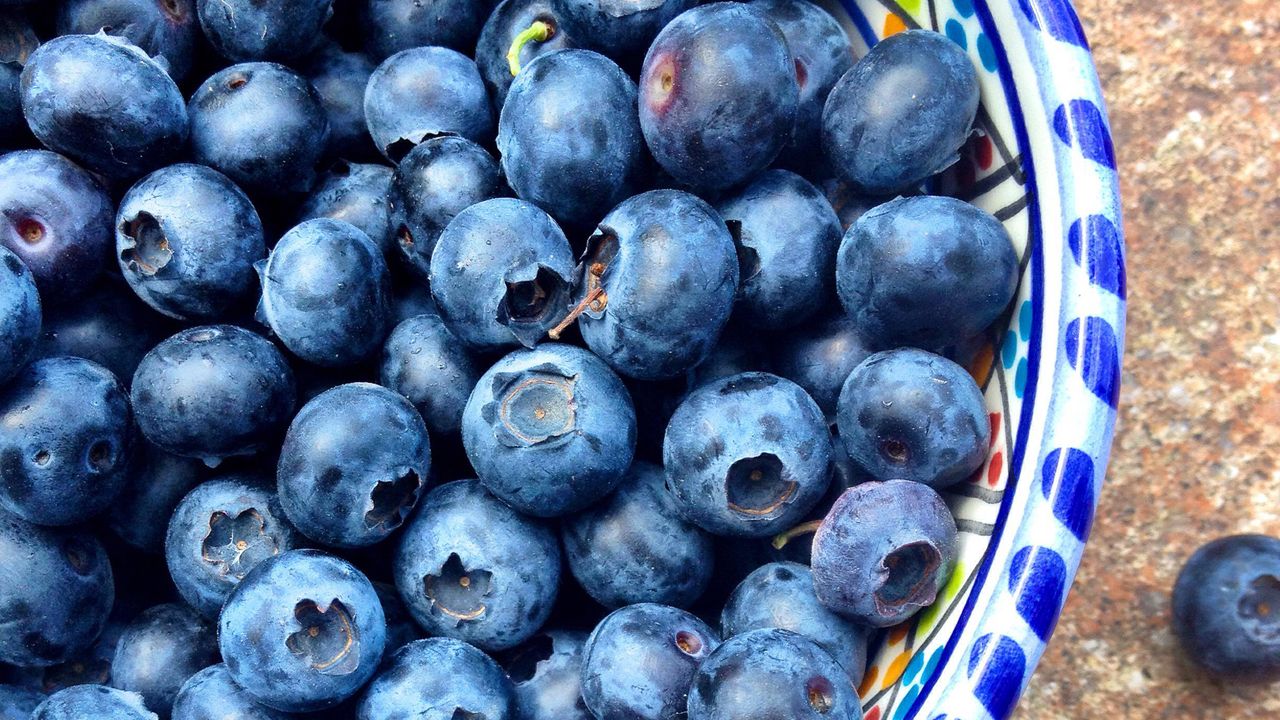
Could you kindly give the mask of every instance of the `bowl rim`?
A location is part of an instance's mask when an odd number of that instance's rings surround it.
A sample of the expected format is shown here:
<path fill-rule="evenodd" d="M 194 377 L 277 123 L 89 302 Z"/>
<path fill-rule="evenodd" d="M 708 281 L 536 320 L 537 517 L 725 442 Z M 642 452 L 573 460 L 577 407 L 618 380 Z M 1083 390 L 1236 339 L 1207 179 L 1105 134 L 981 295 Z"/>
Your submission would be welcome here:
<path fill-rule="evenodd" d="M 894 720 L 909 718 L 1006 717 L 1011 714 L 1056 625 L 1087 540 L 1113 439 L 1121 369 L 1125 319 L 1124 247 L 1116 163 L 1100 83 L 1084 32 L 1070 0 L 915 0 L 937 27 L 937 6 L 951 5 L 974 16 L 988 38 L 1012 121 L 1027 193 L 1031 324 L 1027 350 L 1028 373 L 1015 440 L 1009 448 L 1008 482 L 987 549 L 958 612 L 957 624 L 943 645 L 933 673 L 891 713 Z M 904 19 L 907 28 L 919 26 L 900 0 L 840 0 L 844 7 L 878 5 Z M 859 12 L 849 12 L 864 43 L 871 44 L 877 33 Z M 880 720 L 879 707 L 865 708 L 867 720 Z"/>

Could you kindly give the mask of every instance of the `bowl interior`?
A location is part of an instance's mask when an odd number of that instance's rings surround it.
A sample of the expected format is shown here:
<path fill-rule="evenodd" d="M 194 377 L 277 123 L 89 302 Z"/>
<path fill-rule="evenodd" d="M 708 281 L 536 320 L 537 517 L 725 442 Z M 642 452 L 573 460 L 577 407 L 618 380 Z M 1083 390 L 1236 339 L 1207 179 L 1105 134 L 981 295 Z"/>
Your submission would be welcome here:
<path fill-rule="evenodd" d="M 960 528 L 959 565 L 936 604 L 909 622 L 884 633 L 860 688 L 866 720 L 918 718 L 954 720 L 1009 714 L 1056 621 L 1088 529 L 1111 438 L 1123 321 L 1123 257 L 1114 168 L 1096 78 L 1084 38 L 1068 0 L 829 0 L 823 3 L 846 26 L 859 57 L 880 38 L 908 29 L 925 28 L 942 32 L 970 54 L 978 73 L 982 96 L 974 131 L 957 164 L 937 179 L 936 192 L 962 198 L 996 215 L 1007 227 L 1021 260 L 1022 282 L 1006 317 L 958 355 L 985 391 L 993 442 L 983 467 L 968 480 L 944 493 Z M 1051 430 L 1062 422 L 1076 423 L 1079 437 L 1066 448 L 1054 448 Z M 1086 122 L 1070 109 L 1085 101 L 1098 115 L 1091 147 Z M 1110 330 L 1110 342 L 1089 342 L 1095 319 Z M 1083 219 L 1088 210 L 1090 192 L 1100 207 Z M 1120 280 L 1116 283 L 1097 282 L 1109 273 Z M 1096 294 L 1099 301 L 1079 317 Z"/>

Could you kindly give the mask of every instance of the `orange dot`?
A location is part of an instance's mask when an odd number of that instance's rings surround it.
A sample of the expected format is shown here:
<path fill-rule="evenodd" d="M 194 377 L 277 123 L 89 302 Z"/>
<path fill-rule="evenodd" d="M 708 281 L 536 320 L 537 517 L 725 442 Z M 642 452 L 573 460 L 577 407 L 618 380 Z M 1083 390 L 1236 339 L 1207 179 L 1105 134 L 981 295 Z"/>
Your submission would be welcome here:
<path fill-rule="evenodd" d="M 992 365 L 994 361 L 994 346 L 990 344 L 986 344 L 976 355 L 971 362 L 969 370 L 970 374 L 977 383 L 981 384 L 987 377 L 991 370 Z"/>
<path fill-rule="evenodd" d="M 887 15 L 884 25 L 883 37 L 888 37 L 901 32 L 904 32 L 907 28 L 904 22 L 895 14 L 891 13 Z"/>
<path fill-rule="evenodd" d="M 910 628 L 909 623 L 904 623 L 890 629 L 888 635 L 888 642 L 891 646 L 902 642 L 905 638 Z"/>
<path fill-rule="evenodd" d="M 875 686 L 879 671 L 878 665 L 871 665 L 866 671 L 858 688 L 858 692 L 859 696 L 864 698 L 870 695 L 873 687 Z"/>
<path fill-rule="evenodd" d="M 897 683 L 903 674 L 910 659 L 910 653 L 904 652 L 897 656 L 890 664 L 886 670 L 884 681 L 885 686 Z"/>

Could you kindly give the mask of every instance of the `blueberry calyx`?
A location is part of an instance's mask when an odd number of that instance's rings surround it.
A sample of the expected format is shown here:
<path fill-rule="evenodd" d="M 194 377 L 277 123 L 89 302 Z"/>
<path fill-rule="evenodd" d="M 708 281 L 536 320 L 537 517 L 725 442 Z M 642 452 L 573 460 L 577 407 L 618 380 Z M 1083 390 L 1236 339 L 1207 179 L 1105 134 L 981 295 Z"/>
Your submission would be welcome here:
<path fill-rule="evenodd" d="M 933 603 L 937 592 L 935 576 L 942 564 L 941 554 L 932 544 L 922 541 L 907 544 L 888 553 L 880 562 L 881 585 L 875 592 L 873 596 L 877 611 L 886 616 L 894 615 L 905 607 L 924 607 Z"/>
<path fill-rule="evenodd" d="M 370 494 L 369 507 L 364 516 L 365 525 L 371 529 L 381 526 L 388 532 L 400 526 L 415 506 L 422 484 L 418 474 L 409 468 L 404 468 L 397 477 L 391 480 L 377 482 Z"/>
<path fill-rule="evenodd" d="M 221 511 L 214 512 L 210 517 L 208 532 L 202 544 L 201 556 L 205 561 L 218 567 L 220 573 L 240 580 L 255 566 L 265 559 L 279 554 L 280 550 L 278 540 L 266 531 L 265 517 L 255 508 L 249 508 L 233 516 Z"/>
<path fill-rule="evenodd" d="M 139 212 L 134 218 L 121 223 L 121 231 L 127 244 L 121 253 L 121 260 L 133 271 L 147 277 L 154 276 L 170 262 L 174 254 L 169 241 L 156 217 L 146 212 Z"/>
<path fill-rule="evenodd" d="M 482 416 L 495 430 L 495 435 L 504 446 L 516 448 L 556 443 L 569 439 L 577 430 L 576 404 L 575 395 L 578 376 L 566 373 L 552 364 L 543 364 L 521 373 L 498 373 L 494 379 L 494 399 L 482 409 Z"/>
<path fill-rule="evenodd" d="M 301 629 L 287 637 L 285 643 L 291 653 L 309 663 L 312 668 L 326 675 L 345 675 L 355 671 L 359 664 L 358 640 L 354 632 L 350 613 L 339 599 L 335 598 L 324 608 L 313 600 L 303 600 L 295 606 L 295 617 Z"/>
<path fill-rule="evenodd" d="M 496 317 L 498 323 L 508 328 L 519 342 L 529 348 L 533 348 L 545 333 L 561 324 L 568 296 L 568 281 L 553 269 L 539 263 L 533 266 L 511 270 L 505 279 L 506 291 L 498 307 Z"/>
<path fill-rule="evenodd" d="M 424 593 L 431 602 L 431 613 L 444 615 L 456 621 L 454 627 L 460 627 L 462 623 L 483 617 L 488 607 L 483 600 L 491 593 L 492 573 L 482 569 L 467 569 L 457 553 L 452 552 L 437 574 L 429 574 L 423 577 Z"/>

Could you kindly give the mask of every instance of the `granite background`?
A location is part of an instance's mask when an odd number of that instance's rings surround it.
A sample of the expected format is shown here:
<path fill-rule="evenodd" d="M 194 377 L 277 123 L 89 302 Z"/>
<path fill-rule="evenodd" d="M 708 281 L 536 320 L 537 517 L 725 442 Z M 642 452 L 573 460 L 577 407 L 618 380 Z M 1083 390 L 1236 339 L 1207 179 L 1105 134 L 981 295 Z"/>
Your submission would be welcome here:
<path fill-rule="evenodd" d="M 1248 720 L 1280 717 L 1280 687 L 1231 688 L 1205 679 L 1179 654 L 1168 625 L 1170 588 L 1183 561 L 1200 543 L 1219 535 L 1243 532 L 1280 533 L 1280 213 L 1280 0 L 1076 0 L 1104 85 L 1119 158 L 1128 246 L 1129 320 L 1119 430 L 1094 532 L 1055 636 L 1015 716 L 1021 720 L 1215 718 Z"/>

